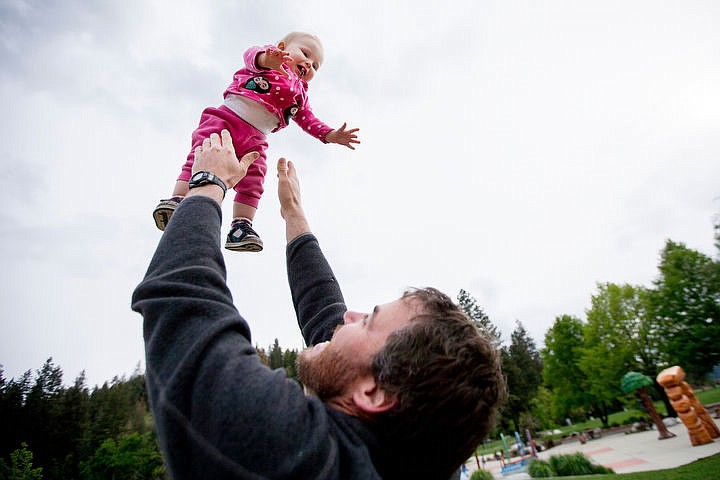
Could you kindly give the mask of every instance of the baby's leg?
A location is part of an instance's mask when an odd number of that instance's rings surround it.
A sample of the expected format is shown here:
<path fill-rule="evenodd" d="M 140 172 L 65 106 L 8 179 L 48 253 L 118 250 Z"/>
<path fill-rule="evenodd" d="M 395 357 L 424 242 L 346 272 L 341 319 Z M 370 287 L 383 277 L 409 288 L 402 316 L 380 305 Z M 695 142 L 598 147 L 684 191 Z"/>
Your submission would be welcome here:
<path fill-rule="evenodd" d="M 235 202 L 233 204 L 233 220 L 237 219 L 244 218 L 252 222 L 256 213 L 257 208 L 243 203 Z"/>
<path fill-rule="evenodd" d="M 174 189 L 172 193 L 172 196 L 182 196 L 182 197 L 186 196 L 189 190 L 188 181 L 181 180 L 177 180 Z"/>
<path fill-rule="evenodd" d="M 187 194 L 189 190 L 188 182 L 192 174 L 192 167 L 194 163 L 194 150 L 197 146 L 201 145 L 204 139 L 209 137 L 212 132 L 219 132 L 224 128 L 228 128 L 228 123 L 226 118 L 227 112 L 212 108 L 206 108 L 202 113 L 198 127 L 192 132 L 192 145 L 173 190 L 172 196 L 166 199 L 162 199 L 153 212 L 153 217 L 157 227 L 161 230 L 165 229 L 174 211 Z"/>

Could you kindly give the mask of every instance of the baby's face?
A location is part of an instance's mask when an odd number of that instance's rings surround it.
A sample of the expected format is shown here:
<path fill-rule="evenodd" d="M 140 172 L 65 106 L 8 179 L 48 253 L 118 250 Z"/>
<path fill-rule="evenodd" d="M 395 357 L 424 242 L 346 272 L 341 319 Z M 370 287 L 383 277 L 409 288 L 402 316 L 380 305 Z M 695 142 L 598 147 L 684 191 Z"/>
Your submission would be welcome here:
<path fill-rule="evenodd" d="M 290 66 L 299 77 L 307 82 L 311 80 L 322 63 L 323 57 L 323 49 L 321 44 L 311 36 L 302 36 L 294 39 L 285 44 L 284 51 L 288 52 L 294 61 Z"/>

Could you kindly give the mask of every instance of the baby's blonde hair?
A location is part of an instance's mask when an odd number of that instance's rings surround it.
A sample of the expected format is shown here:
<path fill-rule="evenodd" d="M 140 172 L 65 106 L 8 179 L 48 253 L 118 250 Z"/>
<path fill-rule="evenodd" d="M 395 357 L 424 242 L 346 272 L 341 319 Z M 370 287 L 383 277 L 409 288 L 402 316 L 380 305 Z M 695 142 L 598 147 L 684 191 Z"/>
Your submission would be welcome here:
<path fill-rule="evenodd" d="M 296 39 L 306 37 L 310 38 L 314 40 L 322 47 L 322 43 L 318 37 L 310 33 L 294 31 L 287 34 L 280 40 L 283 42 L 288 43 Z"/>

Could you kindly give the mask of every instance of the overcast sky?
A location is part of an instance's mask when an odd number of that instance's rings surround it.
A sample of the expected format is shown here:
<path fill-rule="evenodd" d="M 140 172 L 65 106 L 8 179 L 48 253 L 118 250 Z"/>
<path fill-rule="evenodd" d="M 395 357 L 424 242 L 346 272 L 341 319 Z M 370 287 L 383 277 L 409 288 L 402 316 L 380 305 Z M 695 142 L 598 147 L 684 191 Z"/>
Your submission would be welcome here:
<path fill-rule="evenodd" d="M 714 256 L 712 219 L 720 207 L 720 1 L 415 1 L 397 2 L 94 0 L 37 1 L 0 0 L 0 103 L 1 107 L 0 258 L 2 265 L 0 359 L 7 379 L 41 367 L 48 356 L 63 369 L 67 385 L 84 369 L 90 386 L 145 368 L 140 316 L 130 310 L 130 293 L 142 278 L 161 235 L 150 216 L 156 203 L 170 194 L 203 107 L 216 105 L 249 46 L 277 42 L 287 31 L 302 30 L 318 34 L 325 46 L 325 62 L 310 85 L 309 95 L 315 114 L 330 125 L 359 127 L 362 145 L 354 152 L 337 145 L 323 145 L 293 125 L 269 137 L 267 188 L 254 223 L 266 245 L 262 254 L 225 253 L 234 301 L 251 326 L 254 344 L 266 347 L 277 337 L 284 348 L 301 348 L 285 274 L 283 226 L 276 197 L 275 160 L 282 155 L 297 163 L 309 220 L 342 285 L 349 308 L 363 311 L 396 298 L 408 286 L 436 286 L 454 298 L 461 288 L 475 296 L 507 340 L 519 319 L 539 345 L 557 315 L 570 314 L 583 318 L 599 281 L 651 286 L 666 238 Z M 223 207 L 225 236 L 232 207 L 229 199 Z"/>

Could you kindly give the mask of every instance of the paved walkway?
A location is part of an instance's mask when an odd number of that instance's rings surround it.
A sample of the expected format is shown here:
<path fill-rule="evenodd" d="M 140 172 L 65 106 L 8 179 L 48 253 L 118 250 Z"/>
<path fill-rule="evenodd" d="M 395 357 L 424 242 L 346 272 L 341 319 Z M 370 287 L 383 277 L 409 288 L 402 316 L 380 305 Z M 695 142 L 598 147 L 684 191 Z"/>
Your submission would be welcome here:
<path fill-rule="evenodd" d="M 612 468 L 617 473 L 625 473 L 668 469 L 691 463 L 696 460 L 720 453 L 720 438 L 716 438 L 712 443 L 699 446 L 692 446 L 685 426 L 681 423 L 667 428 L 677 436 L 659 441 L 657 430 L 627 434 L 623 433 L 605 434 L 599 439 L 589 440 L 583 445 L 578 441 L 567 442 L 538 454 L 539 458 L 546 459 L 552 455 L 567 454 L 579 451 L 596 463 Z M 503 477 L 500 471 L 500 462 L 493 460 L 487 462 L 485 469 L 493 473 L 496 479 L 520 480 L 531 478 L 524 472 Z M 472 457 L 466 464 L 468 471 L 471 472 L 477 469 L 476 461 Z M 720 427 L 720 419 L 714 420 Z"/>

